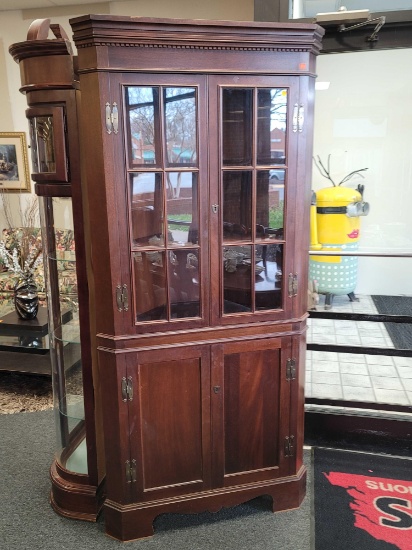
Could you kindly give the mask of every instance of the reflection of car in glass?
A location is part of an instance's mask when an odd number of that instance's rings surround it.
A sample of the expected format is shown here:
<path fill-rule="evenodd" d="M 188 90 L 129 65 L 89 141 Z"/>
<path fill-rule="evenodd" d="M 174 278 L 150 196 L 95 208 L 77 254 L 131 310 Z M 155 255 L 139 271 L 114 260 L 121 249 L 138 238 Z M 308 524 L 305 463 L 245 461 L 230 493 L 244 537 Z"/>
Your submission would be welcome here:
<path fill-rule="evenodd" d="M 281 169 L 273 169 L 275 170 L 270 170 L 270 180 L 274 183 L 278 181 L 282 181 L 283 182 L 285 178 L 285 170 Z"/>

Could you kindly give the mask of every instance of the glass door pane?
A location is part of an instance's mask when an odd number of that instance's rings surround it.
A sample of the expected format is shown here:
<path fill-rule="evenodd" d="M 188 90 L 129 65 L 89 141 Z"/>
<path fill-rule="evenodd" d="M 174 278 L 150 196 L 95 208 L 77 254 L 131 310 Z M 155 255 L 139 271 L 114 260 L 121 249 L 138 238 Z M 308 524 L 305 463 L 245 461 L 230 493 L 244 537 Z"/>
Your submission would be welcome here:
<path fill-rule="evenodd" d="M 252 164 L 252 153 L 253 149 L 252 145 L 253 95 L 253 89 L 228 88 L 223 90 L 223 164 L 226 166 L 244 166 Z"/>
<path fill-rule="evenodd" d="M 222 210 L 223 221 L 222 226 L 223 314 L 282 309 L 284 292 L 283 287 L 285 233 L 284 229 L 285 205 L 288 172 L 287 143 L 287 114 L 288 88 L 251 87 L 247 88 L 223 88 L 221 102 L 222 121 L 221 184 Z"/>
<path fill-rule="evenodd" d="M 127 110 L 129 178 L 129 208 L 134 280 L 134 300 L 135 322 L 156 321 L 201 317 L 200 271 L 201 267 L 199 236 L 200 232 L 198 146 L 198 87 L 129 86 L 125 88 L 125 101 Z"/>
<path fill-rule="evenodd" d="M 156 88 L 140 86 L 128 87 L 126 100 L 127 106 L 129 133 L 129 156 L 133 164 L 137 165 L 152 164 L 157 164 L 157 154 L 159 147 L 156 147 L 155 138 L 155 128 L 158 121 L 159 106 L 158 89 Z"/>
<path fill-rule="evenodd" d="M 196 105 L 196 93 L 194 88 L 175 88 L 169 87 L 164 89 L 165 123 L 167 162 L 169 166 L 174 165 L 174 166 L 187 165 L 195 166 L 197 162 L 197 128 Z"/>
<path fill-rule="evenodd" d="M 162 179 L 160 173 L 152 172 L 141 172 L 132 175 L 131 186 L 131 214 L 132 236 L 133 242 L 135 246 L 164 246 L 163 227 L 164 194 L 162 188 Z"/>
<path fill-rule="evenodd" d="M 257 164 L 285 164 L 286 154 L 286 139 L 287 89 L 276 88 L 272 89 L 258 89 L 258 113 L 257 136 Z"/>

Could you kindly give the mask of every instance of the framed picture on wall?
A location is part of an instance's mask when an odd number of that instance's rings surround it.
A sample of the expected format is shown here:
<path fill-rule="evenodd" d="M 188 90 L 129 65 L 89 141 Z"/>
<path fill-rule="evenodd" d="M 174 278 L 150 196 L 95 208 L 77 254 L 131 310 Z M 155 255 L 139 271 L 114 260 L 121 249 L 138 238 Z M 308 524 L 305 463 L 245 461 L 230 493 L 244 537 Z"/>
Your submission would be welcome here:
<path fill-rule="evenodd" d="M 9 192 L 25 192 L 29 193 L 31 190 L 27 154 L 26 136 L 24 132 L 0 132 L 0 191 Z"/>

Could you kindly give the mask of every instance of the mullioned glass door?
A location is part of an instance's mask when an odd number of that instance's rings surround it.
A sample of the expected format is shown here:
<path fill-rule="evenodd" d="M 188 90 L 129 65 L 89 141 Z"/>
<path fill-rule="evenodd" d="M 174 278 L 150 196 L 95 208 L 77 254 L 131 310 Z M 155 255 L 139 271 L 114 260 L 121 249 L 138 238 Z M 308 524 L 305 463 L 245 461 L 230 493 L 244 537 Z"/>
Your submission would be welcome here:
<path fill-rule="evenodd" d="M 209 88 L 221 126 L 215 160 L 217 186 L 214 191 L 215 207 L 216 237 L 220 244 L 219 259 L 214 259 L 221 276 L 219 303 L 215 305 L 215 315 L 220 316 L 224 322 L 235 322 L 234 316 L 239 319 L 262 313 L 281 318 L 290 312 L 293 293 L 289 287 L 289 276 L 293 277 L 291 248 L 294 240 L 294 221 L 292 211 L 296 173 L 297 151 L 293 112 L 297 103 L 297 90 L 291 86 L 291 78 L 286 82 L 271 79 L 243 77 L 216 79 L 216 85 Z"/>
<path fill-rule="evenodd" d="M 133 321 L 137 325 L 143 324 L 147 330 L 151 324 L 176 322 L 182 327 L 185 322 L 196 325 L 203 322 L 206 314 L 206 287 L 202 280 L 202 273 L 208 268 L 203 256 L 207 248 L 206 217 L 202 216 L 208 184 L 201 148 L 202 132 L 199 115 L 204 105 L 203 91 L 198 79 L 187 78 L 184 82 L 176 83 L 176 75 L 173 80 L 163 79 L 143 80 L 123 87 L 124 111 L 126 123 L 126 147 L 128 160 L 127 185 L 131 264 Z"/>

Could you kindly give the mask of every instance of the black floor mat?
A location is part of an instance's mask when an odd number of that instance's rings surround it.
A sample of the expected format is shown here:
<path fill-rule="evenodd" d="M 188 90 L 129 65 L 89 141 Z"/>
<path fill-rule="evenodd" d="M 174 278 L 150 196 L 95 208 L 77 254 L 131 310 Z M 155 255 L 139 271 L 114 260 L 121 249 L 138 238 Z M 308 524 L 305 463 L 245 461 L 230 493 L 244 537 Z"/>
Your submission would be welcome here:
<path fill-rule="evenodd" d="M 394 315 L 412 316 L 412 297 L 408 296 L 395 296 L 373 295 L 372 298 L 379 314 Z M 385 326 L 396 349 L 412 349 L 412 324 L 395 323 L 387 322 Z"/>
<path fill-rule="evenodd" d="M 412 548 L 411 532 L 412 528 L 412 495 L 411 491 L 412 479 L 412 460 L 401 459 L 390 456 L 315 448 L 314 455 L 315 546 L 315 550 L 408 550 Z"/>

